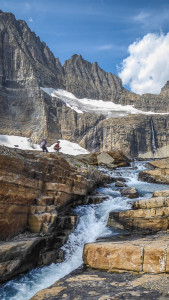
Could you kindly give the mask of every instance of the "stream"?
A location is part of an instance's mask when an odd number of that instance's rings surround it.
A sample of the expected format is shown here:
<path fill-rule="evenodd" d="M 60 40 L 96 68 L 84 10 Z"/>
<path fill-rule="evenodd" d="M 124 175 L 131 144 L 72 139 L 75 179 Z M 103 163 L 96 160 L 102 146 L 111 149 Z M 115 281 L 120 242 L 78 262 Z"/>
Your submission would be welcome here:
<path fill-rule="evenodd" d="M 55 281 L 60 279 L 82 265 L 83 263 L 82 256 L 84 243 L 93 242 L 98 238 L 107 237 L 118 234 L 118 231 L 106 226 L 109 214 L 111 211 L 120 210 L 125 210 L 131 208 L 131 202 L 137 199 L 132 200 L 121 196 L 120 192 L 120 188 L 115 187 L 115 183 L 112 183 L 104 187 L 97 188 L 97 192 L 106 195 L 107 199 L 100 204 L 95 204 L 79 206 L 74 210 L 76 214 L 80 216 L 78 224 L 73 232 L 69 237 L 66 243 L 62 248 L 65 252 L 65 261 L 62 263 L 53 264 L 40 268 L 34 269 L 27 274 L 23 274 L 4 284 L 0 288 L 0 300 L 25 300 L 29 299 L 38 291 L 52 285 Z M 100 167 L 101 172 L 113 177 L 122 177 L 126 179 L 126 183 L 129 187 L 134 186 L 138 191 L 139 195 L 139 199 L 144 198 L 149 198 L 155 190 L 167 190 L 169 185 L 155 184 L 138 181 L 138 176 L 139 172 L 146 169 L 145 164 L 147 162 L 139 162 L 135 161 L 130 167 L 116 169 L 111 171 Z"/>

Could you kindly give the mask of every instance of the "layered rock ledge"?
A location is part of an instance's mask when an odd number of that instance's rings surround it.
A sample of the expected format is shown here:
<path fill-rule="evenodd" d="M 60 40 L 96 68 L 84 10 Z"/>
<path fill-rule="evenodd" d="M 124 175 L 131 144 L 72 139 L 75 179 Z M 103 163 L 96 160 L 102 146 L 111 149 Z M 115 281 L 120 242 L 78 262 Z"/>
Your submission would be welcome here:
<path fill-rule="evenodd" d="M 150 170 L 148 170 L 140 172 L 139 177 L 140 180 L 148 182 L 151 182 L 165 184 L 169 184 L 169 158 L 166 158 L 162 159 L 149 162 L 147 165 Z"/>
<path fill-rule="evenodd" d="M 168 232 L 169 224 L 169 192 L 167 189 L 166 191 L 154 192 L 153 197 L 149 199 L 143 199 L 134 203 L 131 210 L 110 213 L 108 221 L 108 225 L 114 227 L 116 226 L 130 231 L 131 232 L 137 233 L 137 235 L 133 234 L 129 237 L 125 237 L 111 241 L 107 241 L 89 244 L 85 244 L 83 256 L 85 264 L 93 268 L 114 271 L 130 271 L 150 273 L 162 273 L 169 272 L 169 236 Z M 138 237 L 138 232 L 145 233 L 159 232 L 158 234 Z"/>
<path fill-rule="evenodd" d="M 156 232 L 160 230 L 167 230 L 169 227 L 169 191 L 154 192 L 153 197 L 149 199 L 143 199 L 135 202 L 133 205 L 131 210 L 122 211 L 118 212 L 111 212 L 109 216 L 108 223 L 109 226 L 116 226 L 116 223 L 119 223 L 123 229 L 131 230 L 138 230 L 146 232 Z"/>
<path fill-rule="evenodd" d="M 167 234 L 162 236 L 158 235 L 141 238 L 132 237 L 127 239 L 123 238 L 123 239 L 111 242 L 96 243 L 86 244 L 84 248 L 83 258 L 86 265 L 92 268 L 111 271 L 130 271 L 152 273 L 160 273 L 169 272 L 169 235 Z"/>
<path fill-rule="evenodd" d="M 43 265 L 47 265 L 53 262 L 62 262 L 64 255 L 60 248 L 65 242 L 68 236 L 75 228 L 78 218 L 70 209 L 76 206 L 83 204 L 101 202 L 103 199 L 97 195 L 86 197 L 92 191 L 95 186 L 108 182 L 112 179 L 98 171 L 95 167 L 89 165 L 71 156 L 63 155 L 60 153 L 46 153 L 34 151 L 25 151 L 4 147 L 0 147 L 0 244 L 0 274 L 1 282 L 8 280 L 19 273 L 27 271 L 36 266 Z"/>
<path fill-rule="evenodd" d="M 129 161 L 121 151 L 99 153 L 85 156 L 80 155 L 76 157 L 57 153 L 46 153 L 34 151 L 24 151 L 17 149 L 13 149 L 1 146 L 0 149 L 0 246 L 0 281 L 2 282 L 10 279 L 20 273 L 25 272 L 36 266 L 47 265 L 53 262 L 61 262 L 64 258 L 64 253 L 60 248 L 66 241 L 69 235 L 74 229 L 79 218 L 72 212 L 72 208 L 78 205 L 96 203 L 102 202 L 105 198 L 104 196 L 91 193 L 96 186 L 105 183 L 112 182 L 113 179 L 101 173 L 93 164 L 93 160 L 97 161 L 96 165 L 108 166 L 112 168 L 123 165 L 128 165 Z"/>

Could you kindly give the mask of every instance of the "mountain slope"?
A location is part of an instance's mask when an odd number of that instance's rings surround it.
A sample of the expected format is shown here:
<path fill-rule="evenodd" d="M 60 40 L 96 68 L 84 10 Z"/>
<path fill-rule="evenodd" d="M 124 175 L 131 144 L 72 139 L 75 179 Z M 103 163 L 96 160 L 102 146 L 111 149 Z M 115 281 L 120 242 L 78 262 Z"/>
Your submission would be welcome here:
<path fill-rule="evenodd" d="M 162 147 L 164 142 L 168 146 L 168 115 L 162 117 L 160 125 L 159 124 L 160 117 L 152 116 L 147 116 L 127 117 L 127 127 L 124 119 L 116 116 L 116 114 L 107 120 L 105 115 L 101 113 L 89 112 L 81 114 L 67 106 L 59 96 L 55 97 L 51 97 L 44 92 L 40 87 L 47 88 L 62 89 L 72 93 L 78 98 L 85 98 L 107 101 L 111 101 L 118 104 L 127 105 L 134 105 L 134 107 L 143 111 L 165 112 L 169 110 L 169 84 L 167 83 L 159 95 L 146 94 L 141 96 L 130 92 L 123 87 L 120 79 L 114 74 L 108 73 L 101 69 L 96 62 L 91 63 L 83 59 L 81 55 L 74 55 L 61 66 L 58 58 L 55 58 L 53 54 L 44 42 L 41 42 L 34 32 L 32 32 L 24 21 L 20 20 L 16 20 L 13 14 L 0 12 L 0 134 L 10 134 L 31 137 L 34 142 L 39 142 L 44 136 L 48 138 L 48 142 L 52 144 L 59 138 L 77 142 L 83 146 L 90 150 L 101 150 L 105 149 L 110 150 L 116 147 L 125 149 L 127 155 L 136 156 L 142 153 L 149 153 L 148 155 L 152 156 L 151 145 L 151 135 L 152 133 L 151 122 L 152 117 L 154 124 L 154 138 L 158 147 Z M 140 128 L 148 132 L 149 138 L 145 139 L 145 143 L 139 140 L 144 137 L 136 132 L 140 132 Z M 108 131 L 112 131 L 108 138 L 105 136 Z M 114 142 L 112 134 L 116 137 Z"/>

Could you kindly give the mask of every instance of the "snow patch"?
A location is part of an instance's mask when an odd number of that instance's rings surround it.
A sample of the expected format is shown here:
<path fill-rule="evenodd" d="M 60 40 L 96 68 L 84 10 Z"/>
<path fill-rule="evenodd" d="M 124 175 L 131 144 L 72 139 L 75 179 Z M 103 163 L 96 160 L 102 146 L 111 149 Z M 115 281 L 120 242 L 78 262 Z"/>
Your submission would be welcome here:
<path fill-rule="evenodd" d="M 85 113 L 101 114 L 106 115 L 107 118 L 118 117 L 120 117 L 131 114 L 141 114 L 148 115 L 159 114 L 163 115 L 165 114 L 169 114 L 169 112 L 167 113 L 155 113 L 150 111 L 148 112 L 143 111 L 136 109 L 132 106 L 130 105 L 126 105 L 124 106 L 120 104 L 116 104 L 110 101 L 96 100 L 84 98 L 82 99 L 76 98 L 73 94 L 61 89 L 46 88 L 42 87 L 41 88 L 42 90 L 52 97 L 55 97 L 60 99 L 69 107 L 74 110 L 78 113 L 82 113 L 87 112 Z"/>
<path fill-rule="evenodd" d="M 34 144 L 33 144 L 29 138 L 25 137 L 9 135 L 0 135 L 0 145 L 3 145 L 12 148 L 16 148 L 24 150 L 33 150 L 42 151 L 42 149 L 40 147 L 40 145 Z M 80 146 L 76 143 L 73 143 L 66 140 L 59 140 L 60 142 L 60 146 L 61 148 L 59 152 L 66 154 L 73 155 L 75 156 L 81 154 L 88 154 L 89 152 L 85 149 Z M 55 152 L 54 147 L 56 143 L 55 143 L 49 147 L 47 147 L 49 152 Z"/>

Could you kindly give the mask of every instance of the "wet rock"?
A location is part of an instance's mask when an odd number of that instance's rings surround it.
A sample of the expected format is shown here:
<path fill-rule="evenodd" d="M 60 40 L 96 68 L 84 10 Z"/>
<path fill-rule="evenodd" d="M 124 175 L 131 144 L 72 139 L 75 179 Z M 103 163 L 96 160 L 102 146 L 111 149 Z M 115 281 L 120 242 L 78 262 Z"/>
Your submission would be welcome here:
<path fill-rule="evenodd" d="M 108 198 L 107 197 L 106 195 L 102 195 L 98 194 L 99 195 L 89 195 L 87 199 L 87 203 L 90 204 L 97 204 L 101 203 Z"/>
<path fill-rule="evenodd" d="M 168 184 L 169 182 L 169 159 L 165 158 L 167 159 L 162 159 L 155 161 L 150 162 L 146 165 L 151 169 L 149 170 L 143 171 L 139 173 L 139 179 L 143 181 L 150 182 L 165 184 Z"/>
<path fill-rule="evenodd" d="M 118 187 L 126 187 L 127 186 L 124 182 L 118 181 L 116 181 L 115 186 Z"/>
<path fill-rule="evenodd" d="M 133 198 L 137 198 L 138 197 L 138 193 L 136 189 L 133 187 L 127 187 L 123 189 L 120 191 L 120 192 L 122 196 L 127 197 L 133 199 Z"/>
<path fill-rule="evenodd" d="M 169 194 L 168 190 L 161 192 L 154 192 L 154 198 L 146 199 L 139 200 L 132 204 L 132 208 L 133 209 L 119 212 L 110 212 L 109 217 L 108 223 L 110 227 L 115 222 L 119 223 L 124 228 L 130 230 L 138 230 L 143 232 L 156 232 L 162 230 L 167 230 L 169 225 L 168 226 L 169 210 L 169 197 L 165 196 Z M 159 195 L 159 197 L 156 196 Z"/>

